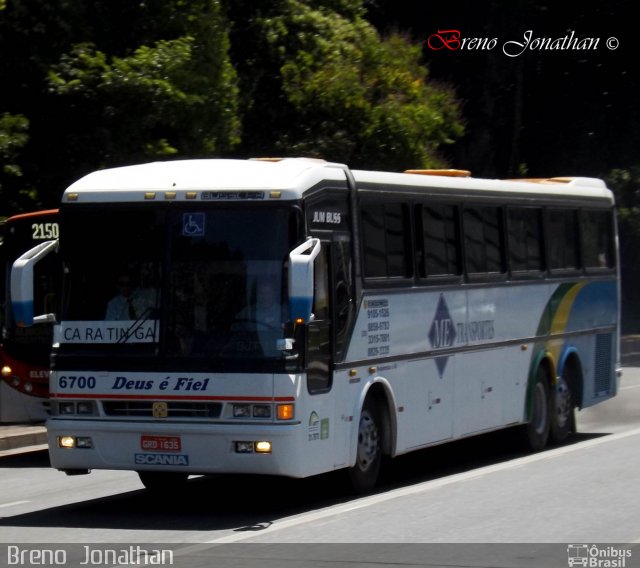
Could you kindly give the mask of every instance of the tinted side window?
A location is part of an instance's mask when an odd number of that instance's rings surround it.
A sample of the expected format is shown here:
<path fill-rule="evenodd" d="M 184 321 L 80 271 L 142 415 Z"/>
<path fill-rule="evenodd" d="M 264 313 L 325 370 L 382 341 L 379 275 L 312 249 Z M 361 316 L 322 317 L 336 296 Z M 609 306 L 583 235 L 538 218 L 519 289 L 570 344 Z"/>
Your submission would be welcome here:
<path fill-rule="evenodd" d="M 463 222 L 465 245 L 465 258 L 468 273 L 474 274 L 479 273 L 504 273 L 504 247 L 502 235 L 501 211 L 499 207 L 469 207 L 464 210 Z"/>
<path fill-rule="evenodd" d="M 331 387 L 331 373 L 329 372 L 331 356 L 331 327 L 329 309 L 329 253 L 327 244 L 323 242 L 321 251 L 314 263 L 314 292 L 313 307 L 314 319 L 309 322 L 307 329 L 307 346 L 306 353 L 307 375 L 307 386 L 310 393 L 325 391 Z"/>
<path fill-rule="evenodd" d="M 381 277 L 386 276 L 386 255 L 385 222 L 384 209 L 382 204 L 363 204 L 362 209 L 362 227 L 364 258 L 364 272 L 366 277 Z"/>
<path fill-rule="evenodd" d="M 540 271 L 544 270 L 543 253 L 542 226 L 542 210 L 537 208 L 513 207 L 508 210 L 507 219 L 509 242 L 509 255 L 511 270 L 515 272 L 534 271 Z"/>
<path fill-rule="evenodd" d="M 613 245 L 614 241 L 612 212 L 604 210 L 584 210 L 581 215 L 582 221 L 582 234 L 583 260 L 585 268 L 611 268 L 615 266 L 615 258 Z"/>
<path fill-rule="evenodd" d="M 580 268 L 579 257 L 577 215 L 577 211 L 568 209 L 549 209 L 547 212 L 547 240 L 549 244 L 549 267 L 553 270 L 576 270 Z"/>
<path fill-rule="evenodd" d="M 411 273 L 407 248 L 408 214 L 408 209 L 405 205 L 396 203 L 365 203 L 362 207 L 362 227 L 364 258 L 364 271 L 365 277 L 374 278 L 389 277 L 410 277 Z"/>
<path fill-rule="evenodd" d="M 333 243 L 332 253 L 333 263 L 333 273 L 332 290 L 334 301 L 334 311 L 335 341 L 336 353 L 339 359 L 348 339 L 348 332 L 350 323 L 353 317 L 354 307 L 354 302 L 352 301 L 353 289 L 350 243 L 348 240 L 338 240 Z"/>
<path fill-rule="evenodd" d="M 441 276 L 452 276 L 461 274 L 460 250 L 458 238 L 458 221 L 457 206 L 451 205 L 430 205 L 419 208 L 421 224 L 421 241 L 418 246 L 421 248 L 420 277 Z"/>

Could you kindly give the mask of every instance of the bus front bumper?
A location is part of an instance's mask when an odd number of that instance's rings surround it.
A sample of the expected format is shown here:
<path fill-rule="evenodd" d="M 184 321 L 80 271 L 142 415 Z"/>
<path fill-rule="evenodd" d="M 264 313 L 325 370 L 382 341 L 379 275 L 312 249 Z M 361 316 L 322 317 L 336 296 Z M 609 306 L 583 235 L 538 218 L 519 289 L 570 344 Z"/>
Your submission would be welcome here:
<path fill-rule="evenodd" d="M 305 477 L 316 472 L 306 470 L 304 460 L 295 459 L 300 456 L 301 436 L 306 434 L 298 423 L 276 424 L 203 424 L 143 422 L 102 422 L 87 420 L 53 419 L 46 421 L 51 465 L 57 469 L 70 472 L 95 469 L 147 471 L 177 471 L 192 474 L 235 473 L 282 475 L 293 477 Z"/>

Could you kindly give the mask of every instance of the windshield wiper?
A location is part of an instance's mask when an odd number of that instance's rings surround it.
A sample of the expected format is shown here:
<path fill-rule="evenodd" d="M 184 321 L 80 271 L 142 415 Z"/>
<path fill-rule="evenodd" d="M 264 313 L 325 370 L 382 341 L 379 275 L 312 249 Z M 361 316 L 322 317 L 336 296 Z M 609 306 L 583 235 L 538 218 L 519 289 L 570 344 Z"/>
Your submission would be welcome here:
<path fill-rule="evenodd" d="M 129 338 L 133 336 L 144 324 L 157 314 L 158 308 L 147 307 L 141 314 L 117 341 L 118 344 L 123 344 L 128 342 Z M 154 320 L 153 335 L 155 339 L 157 330 L 156 328 L 158 321 L 156 317 Z"/>

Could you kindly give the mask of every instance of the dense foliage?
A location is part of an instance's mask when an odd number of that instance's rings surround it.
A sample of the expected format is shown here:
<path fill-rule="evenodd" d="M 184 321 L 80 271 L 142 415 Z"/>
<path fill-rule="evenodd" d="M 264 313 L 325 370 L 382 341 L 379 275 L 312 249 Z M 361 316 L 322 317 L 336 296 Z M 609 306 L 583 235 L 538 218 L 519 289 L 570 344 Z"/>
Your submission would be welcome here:
<path fill-rule="evenodd" d="M 0 126 L 0 202 L 3 214 L 40 205 L 55 205 L 66 184 L 93 169 L 159 159 L 186 157 L 273 155 L 312 155 L 364 167 L 396 168 L 443 165 L 440 149 L 463 134 L 459 106 L 451 90 L 429 80 L 426 68 L 421 63 L 421 47 L 395 33 L 384 40 L 367 20 L 360 0 L 277 0 L 269 3 L 213 0 L 148 0 L 139 3 L 122 0 L 103 0 L 90 3 L 67 0 L 8 0 L 0 13 L 0 51 L 20 55 L 3 59 L 0 75 L 3 91 Z"/>
<path fill-rule="evenodd" d="M 4 120 L 0 126 L 1 136 L 15 139 L 6 145 L 12 152 L 4 151 L 0 182 L 2 213 L 29 206 L 27 196 L 46 205 L 54 204 L 67 183 L 93 169 L 179 155 L 200 156 L 231 150 L 238 142 L 240 135 L 236 73 L 228 57 L 228 24 L 220 3 L 214 0 L 167 1 L 153 0 L 139 3 L 117 0 L 90 3 L 61 0 L 10 0 L 0 14 L 0 51 L 16 55 L 2 60 L 0 77 L 3 87 Z"/>

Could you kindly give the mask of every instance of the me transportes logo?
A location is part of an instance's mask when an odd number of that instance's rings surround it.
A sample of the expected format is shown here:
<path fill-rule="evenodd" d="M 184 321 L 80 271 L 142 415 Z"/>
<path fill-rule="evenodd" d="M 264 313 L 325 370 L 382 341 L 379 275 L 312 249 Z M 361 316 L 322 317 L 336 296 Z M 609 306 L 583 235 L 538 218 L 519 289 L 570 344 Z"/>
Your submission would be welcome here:
<path fill-rule="evenodd" d="M 456 330 L 443 294 L 441 294 L 438 301 L 434 318 L 429 329 L 428 336 L 430 344 L 433 349 L 442 349 L 450 347 L 455 343 L 456 337 Z M 435 357 L 435 361 L 440 377 L 442 378 L 449 356 Z"/>

